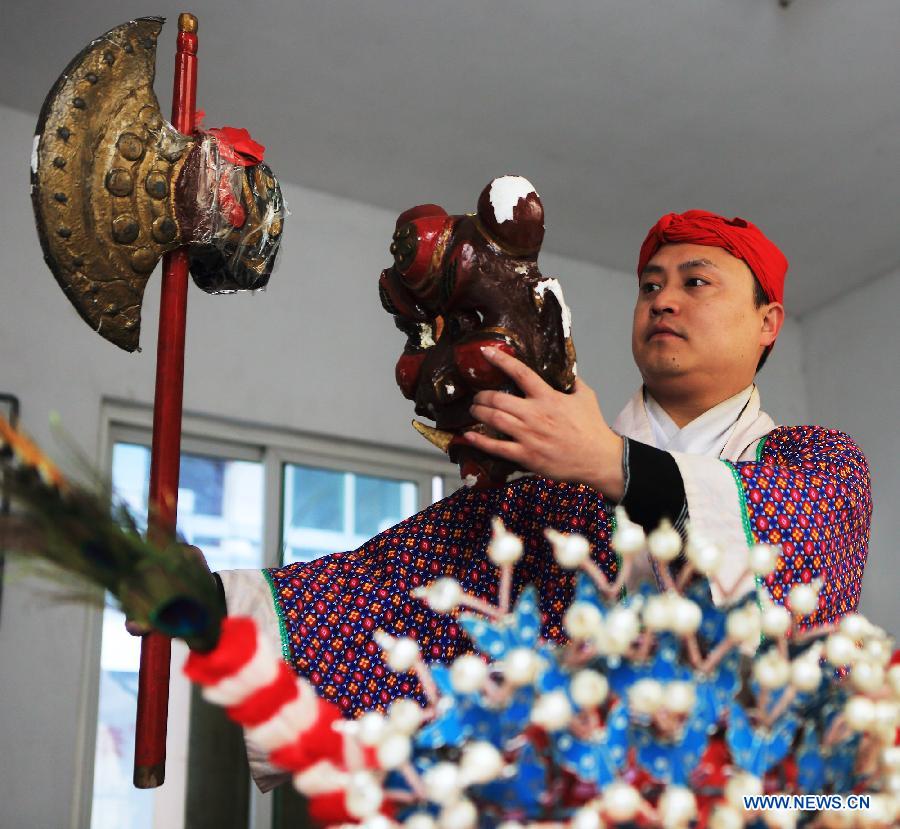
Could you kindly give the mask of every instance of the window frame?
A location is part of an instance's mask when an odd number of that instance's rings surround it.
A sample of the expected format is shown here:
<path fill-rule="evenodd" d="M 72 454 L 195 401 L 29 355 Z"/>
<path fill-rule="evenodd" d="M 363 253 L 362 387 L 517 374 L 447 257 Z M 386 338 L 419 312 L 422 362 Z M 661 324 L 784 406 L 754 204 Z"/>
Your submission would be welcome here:
<path fill-rule="evenodd" d="M 417 511 L 431 505 L 438 479 L 444 496 L 452 491 L 446 457 L 437 450 L 416 450 L 390 445 L 379 445 L 353 438 L 321 434 L 185 410 L 182 422 L 182 452 L 263 463 L 263 567 L 280 566 L 283 553 L 283 480 L 287 463 L 414 482 L 417 486 Z M 78 802 L 73 812 L 73 827 L 90 827 L 98 717 L 100 665 L 102 641 L 102 608 L 91 610 L 86 635 L 82 682 L 79 779 L 75 781 Z M 114 398 L 102 398 L 100 406 L 99 467 L 110 476 L 114 445 L 122 442 L 150 446 L 154 413 L 148 404 Z M 250 823 L 251 829 L 269 829 L 272 825 L 272 797 L 263 797 L 249 780 L 252 789 Z M 171 779 L 153 795 L 163 800 L 163 809 L 184 808 L 187 781 Z M 155 799 L 154 811 L 160 801 Z"/>

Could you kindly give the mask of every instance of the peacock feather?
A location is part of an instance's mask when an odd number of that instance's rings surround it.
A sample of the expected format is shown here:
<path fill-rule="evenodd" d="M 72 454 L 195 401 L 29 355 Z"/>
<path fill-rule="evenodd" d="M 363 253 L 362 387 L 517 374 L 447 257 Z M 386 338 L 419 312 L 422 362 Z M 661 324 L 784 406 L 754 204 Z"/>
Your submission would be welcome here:
<path fill-rule="evenodd" d="M 129 509 L 98 476 L 92 485 L 79 485 L 69 481 L 36 443 L 0 416 L 0 471 L 13 506 L 12 515 L 0 518 L 0 551 L 14 552 L 61 568 L 68 593 L 82 599 L 97 593 L 86 589 L 90 584 L 104 589 L 113 595 L 128 619 L 185 641 L 192 649 L 206 651 L 217 644 L 224 610 L 215 581 L 201 557 L 194 555 L 182 544 L 157 545 L 145 538 Z"/>

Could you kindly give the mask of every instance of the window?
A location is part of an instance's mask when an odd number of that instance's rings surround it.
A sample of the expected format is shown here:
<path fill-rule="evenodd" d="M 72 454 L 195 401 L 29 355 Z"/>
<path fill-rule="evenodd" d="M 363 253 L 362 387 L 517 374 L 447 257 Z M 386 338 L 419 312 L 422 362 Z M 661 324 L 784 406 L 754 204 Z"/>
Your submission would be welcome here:
<path fill-rule="evenodd" d="M 355 549 L 372 537 L 417 511 L 418 489 L 416 482 L 291 464 L 285 464 L 283 469 L 284 521 L 282 529 L 283 563 L 312 560 L 327 553 Z"/>
<path fill-rule="evenodd" d="M 124 631 L 124 616 L 112 606 L 104 609 L 91 829 L 150 829 L 155 825 L 154 814 L 158 805 L 153 792 L 134 789 L 131 782 L 133 764 L 140 642 Z M 181 460 L 179 494 L 179 535 L 203 549 L 211 569 L 262 566 L 263 475 L 261 462 L 185 453 Z M 142 525 L 146 527 L 149 480 L 150 448 L 144 444 L 116 441 L 112 453 L 112 486 Z M 186 746 L 173 747 L 167 786 L 184 785 Z M 177 719 L 182 712 L 176 710 L 179 701 L 190 700 L 183 687 L 171 689 L 170 713 Z M 173 684 L 178 683 L 185 650 L 179 647 L 173 648 Z"/>
<path fill-rule="evenodd" d="M 178 529 L 184 539 L 202 548 L 212 569 L 260 568 L 350 549 L 441 497 L 452 472 L 439 455 L 390 449 L 186 416 L 180 473 Z M 222 829 L 273 826 L 273 811 L 279 812 L 277 825 L 298 809 L 294 799 L 281 795 L 274 810 L 272 797 L 251 793 L 239 730 L 225 720 L 222 712 L 204 702 L 180 674 L 187 648 L 173 642 L 166 785 L 157 790 L 139 791 L 131 785 L 140 643 L 124 631 L 124 618 L 111 606 L 103 612 L 96 735 L 91 829 L 179 829 L 193 825 L 215 825 Z M 152 413 L 146 409 L 106 401 L 103 409 L 110 441 L 109 463 L 114 489 L 141 521 L 146 522 Z"/>

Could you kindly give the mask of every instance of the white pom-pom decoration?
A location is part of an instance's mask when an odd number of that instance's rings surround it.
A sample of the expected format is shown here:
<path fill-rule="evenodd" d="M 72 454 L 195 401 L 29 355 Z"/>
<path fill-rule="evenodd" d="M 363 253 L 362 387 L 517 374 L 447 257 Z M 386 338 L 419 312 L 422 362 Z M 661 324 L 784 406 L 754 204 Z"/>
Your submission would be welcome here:
<path fill-rule="evenodd" d="M 376 749 L 376 754 L 379 765 L 382 769 L 391 770 L 395 769 L 409 761 L 412 751 L 412 744 L 408 735 L 397 732 L 393 732 L 386 735 L 378 745 Z"/>
<path fill-rule="evenodd" d="M 490 743 L 483 741 L 469 742 L 464 748 L 460 762 L 461 778 L 466 785 L 486 783 L 497 778 L 502 772 L 504 765 L 503 757 L 497 748 Z"/>
<path fill-rule="evenodd" d="M 419 728 L 425 717 L 425 712 L 413 699 L 401 698 L 396 700 L 389 706 L 388 717 L 390 726 L 403 734 L 411 735 Z"/>
<path fill-rule="evenodd" d="M 679 636 L 687 636 L 696 633 L 702 623 L 702 610 L 697 603 L 689 599 L 681 597 L 676 597 L 673 604 L 671 623 L 671 630 Z"/>
<path fill-rule="evenodd" d="M 660 797 L 657 810 L 662 822 L 664 829 L 684 829 L 697 815 L 697 805 L 695 795 L 688 789 L 681 786 L 669 785 Z"/>
<path fill-rule="evenodd" d="M 900 723 L 900 704 L 891 700 L 877 700 L 874 704 L 873 724 L 878 728 L 888 732 L 893 732 Z"/>
<path fill-rule="evenodd" d="M 709 829 L 744 829 L 744 823 L 741 812 L 730 806 L 726 805 L 720 805 L 715 807 L 710 817 L 708 825 Z"/>
<path fill-rule="evenodd" d="M 463 799 L 445 805 L 438 816 L 438 823 L 439 829 L 473 829 L 477 823 L 478 814 L 475 806 L 469 799 Z"/>
<path fill-rule="evenodd" d="M 605 621 L 605 633 L 604 642 L 605 650 L 612 654 L 621 654 L 626 652 L 640 632 L 640 624 L 638 614 L 632 607 L 615 606 L 608 614 Z"/>
<path fill-rule="evenodd" d="M 611 545 L 614 551 L 624 559 L 634 556 L 644 550 L 646 546 L 646 536 L 642 527 L 629 519 L 624 508 L 620 506 L 615 508 L 616 528 L 611 541 Z"/>
<path fill-rule="evenodd" d="M 842 633 L 833 633 L 826 639 L 825 654 L 827 660 L 836 667 L 840 667 L 848 665 L 855 661 L 859 653 L 855 643 L 851 638 Z"/>
<path fill-rule="evenodd" d="M 384 796 L 382 788 L 374 776 L 368 772 L 356 772 L 351 777 L 345 795 L 345 804 L 348 812 L 353 816 L 359 818 L 368 818 L 376 815 L 379 811 L 383 802 Z"/>
<path fill-rule="evenodd" d="M 775 604 L 770 601 L 763 602 L 763 608 L 761 618 L 761 628 L 763 633 L 768 637 L 772 639 L 778 639 L 783 637 L 791 627 L 792 620 L 790 612 L 781 605 Z"/>
<path fill-rule="evenodd" d="M 493 517 L 492 522 L 493 535 L 488 547 L 488 556 L 494 564 L 498 566 L 514 564 L 521 556 L 523 552 L 523 544 L 520 538 L 506 530 L 500 517 Z"/>
<path fill-rule="evenodd" d="M 478 693 L 484 686 L 489 674 L 488 665 L 478 656 L 474 654 L 465 654 L 454 661 L 450 669 L 450 681 L 453 688 L 457 693 Z"/>
<path fill-rule="evenodd" d="M 566 728 L 573 718 L 573 711 L 567 695 L 561 691 L 552 691 L 538 697 L 532 708 L 530 717 L 532 722 L 544 729 L 551 732 L 558 731 Z"/>
<path fill-rule="evenodd" d="M 709 540 L 691 533 L 686 548 L 686 556 L 696 570 L 705 575 L 713 575 L 722 564 L 723 556 L 721 548 Z"/>
<path fill-rule="evenodd" d="M 366 746 L 373 746 L 377 745 L 387 732 L 387 720 L 383 715 L 378 712 L 373 711 L 363 714 L 354 724 L 357 730 L 357 736 L 360 742 Z"/>
<path fill-rule="evenodd" d="M 647 539 L 647 544 L 650 554 L 659 561 L 670 562 L 677 558 L 682 549 L 682 539 L 669 520 L 664 518 L 655 530 L 651 532 Z"/>
<path fill-rule="evenodd" d="M 778 810 L 768 810 L 763 813 L 762 817 L 767 829 L 794 829 L 797 825 L 799 814 L 797 810 L 791 809 L 782 809 Z"/>
<path fill-rule="evenodd" d="M 403 823 L 403 829 L 437 829 L 437 823 L 432 816 L 424 813 L 416 813 L 406 818 Z"/>
<path fill-rule="evenodd" d="M 438 762 L 423 773 L 422 779 L 426 795 L 432 802 L 439 804 L 449 803 L 458 799 L 463 785 L 459 769 L 455 764 L 448 762 Z"/>
<path fill-rule="evenodd" d="M 752 644 L 757 643 L 761 634 L 761 614 L 756 606 L 750 605 L 745 606 L 729 613 L 726 620 L 726 630 L 728 637 L 739 642 Z"/>
<path fill-rule="evenodd" d="M 548 527 L 544 532 L 545 537 L 550 541 L 555 559 L 560 566 L 566 569 L 576 569 L 590 556 L 590 545 L 587 539 L 579 534 L 565 534 Z"/>
<path fill-rule="evenodd" d="M 603 625 L 603 620 L 600 612 L 597 607 L 587 602 L 576 601 L 569 606 L 563 618 L 564 629 L 569 637 L 576 641 L 584 641 L 595 638 Z"/>
<path fill-rule="evenodd" d="M 410 671 L 420 658 L 420 652 L 418 644 L 412 638 L 405 637 L 394 640 L 385 650 L 384 657 L 386 662 L 392 670 L 398 673 L 404 673 Z M 386 647 L 376 639 L 381 648 Z"/>
<path fill-rule="evenodd" d="M 895 797 L 887 794 L 868 794 L 869 802 L 868 808 L 860 811 L 857 815 L 859 821 L 858 825 L 864 829 L 885 829 L 889 827 L 896 827 L 900 813 L 900 804 Z"/>
<path fill-rule="evenodd" d="M 509 652 L 500 664 L 504 678 L 510 684 L 516 687 L 531 685 L 537 677 L 541 664 L 539 657 L 531 650 L 524 648 L 515 648 Z"/>
<path fill-rule="evenodd" d="M 753 666 L 753 674 L 758 683 L 763 687 L 771 690 L 781 688 L 788 683 L 791 677 L 791 667 L 789 662 L 776 651 L 772 650 L 757 659 Z"/>
<path fill-rule="evenodd" d="M 641 806 L 642 799 L 639 793 L 634 787 L 622 782 L 613 782 L 604 789 L 602 797 L 603 811 L 614 821 L 623 822 L 632 820 L 637 814 Z"/>
<path fill-rule="evenodd" d="M 674 681 L 669 683 L 664 687 L 663 707 L 674 714 L 688 714 L 693 710 L 696 700 L 696 690 L 693 683 L 684 681 Z"/>
<path fill-rule="evenodd" d="M 846 703 L 844 709 L 844 715 L 850 728 L 856 731 L 866 731 L 873 727 L 875 723 L 875 707 L 873 702 L 866 697 L 860 696 L 853 696 Z"/>
<path fill-rule="evenodd" d="M 762 795 L 763 789 L 763 784 L 760 778 L 745 772 L 740 772 L 727 781 L 724 791 L 724 796 L 727 803 L 736 809 L 743 811 L 744 807 L 743 798 Z"/>
<path fill-rule="evenodd" d="M 887 681 L 894 696 L 900 698 L 900 664 L 895 664 L 890 667 L 887 672 Z"/>
<path fill-rule="evenodd" d="M 641 715 L 651 715 L 655 713 L 662 707 L 664 700 L 664 690 L 661 683 L 652 679 L 641 679 L 634 683 L 628 690 L 628 707 L 632 714 Z"/>
<path fill-rule="evenodd" d="M 811 692 L 816 690 L 820 685 L 822 681 L 822 671 L 817 660 L 807 657 L 805 655 L 791 663 L 791 676 L 790 681 L 791 685 L 803 692 Z"/>
<path fill-rule="evenodd" d="M 862 650 L 865 657 L 870 660 L 886 669 L 892 657 L 892 648 L 890 640 L 879 637 L 869 639 L 865 642 Z"/>
<path fill-rule="evenodd" d="M 858 690 L 865 693 L 874 694 L 878 692 L 884 684 L 885 678 L 884 670 L 882 666 L 866 659 L 861 659 L 855 663 L 850 673 L 850 680 L 852 685 Z"/>
<path fill-rule="evenodd" d="M 806 616 L 811 614 L 818 608 L 819 586 L 815 581 L 808 584 L 798 584 L 793 586 L 785 602 L 795 616 Z"/>
<path fill-rule="evenodd" d="M 571 680 L 570 691 L 573 699 L 578 706 L 588 708 L 599 706 L 607 697 L 609 690 L 609 685 L 605 676 L 596 671 L 589 669 L 584 669 L 577 672 Z"/>
<path fill-rule="evenodd" d="M 748 556 L 748 566 L 753 573 L 759 576 L 766 576 L 774 570 L 778 559 L 778 550 L 774 546 L 766 544 L 756 544 L 750 548 Z"/>
<path fill-rule="evenodd" d="M 672 597 L 668 594 L 650 596 L 645 603 L 642 614 L 643 623 L 647 629 L 657 632 L 666 631 L 671 629 L 675 609 Z"/>
<path fill-rule="evenodd" d="M 597 809 L 586 806 L 575 811 L 570 818 L 568 825 L 569 829 L 603 829 L 603 823 Z"/>
<path fill-rule="evenodd" d="M 433 610 L 438 613 L 450 613 L 459 605 L 464 593 L 458 582 L 451 578 L 440 578 L 424 587 L 417 588 L 412 591 L 412 596 L 423 601 Z"/>
<path fill-rule="evenodd" d="M 840 622 L 839 627 L 840 632 L 847 636 L 855 642 L 864 638 L 871 630 L 872 626 L 870 622 L 858 613 L 851 613 L 843 617 Z"/>

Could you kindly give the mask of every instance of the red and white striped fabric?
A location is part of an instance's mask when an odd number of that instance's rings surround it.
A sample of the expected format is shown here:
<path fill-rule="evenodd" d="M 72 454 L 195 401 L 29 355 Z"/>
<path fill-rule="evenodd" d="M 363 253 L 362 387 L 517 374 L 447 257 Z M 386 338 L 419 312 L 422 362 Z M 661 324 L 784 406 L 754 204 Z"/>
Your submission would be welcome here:
<path fill-rule="evenodd" d="M 223 623 L 220 639 L 215 649 L 206 653 L 191 653 L 183 670 L 190 680 L 202 686 L 204 699 L 226 708 L 228 716 L 246 729 L 248 738 L 268 752 L 272 763 L 292 773 L 295 788 L 309 798 L 309 816 L 321 823 L 351 822 L 360 817 L 348 811 L 346 797 L 352 774 L 377 767 L 374 752 L 340 727 L 344 721 L 337 706 L 321 699 L 309 683 L 298 677 L 259 636 L 255 622 L 247 617 L 227 617 Z"/>

